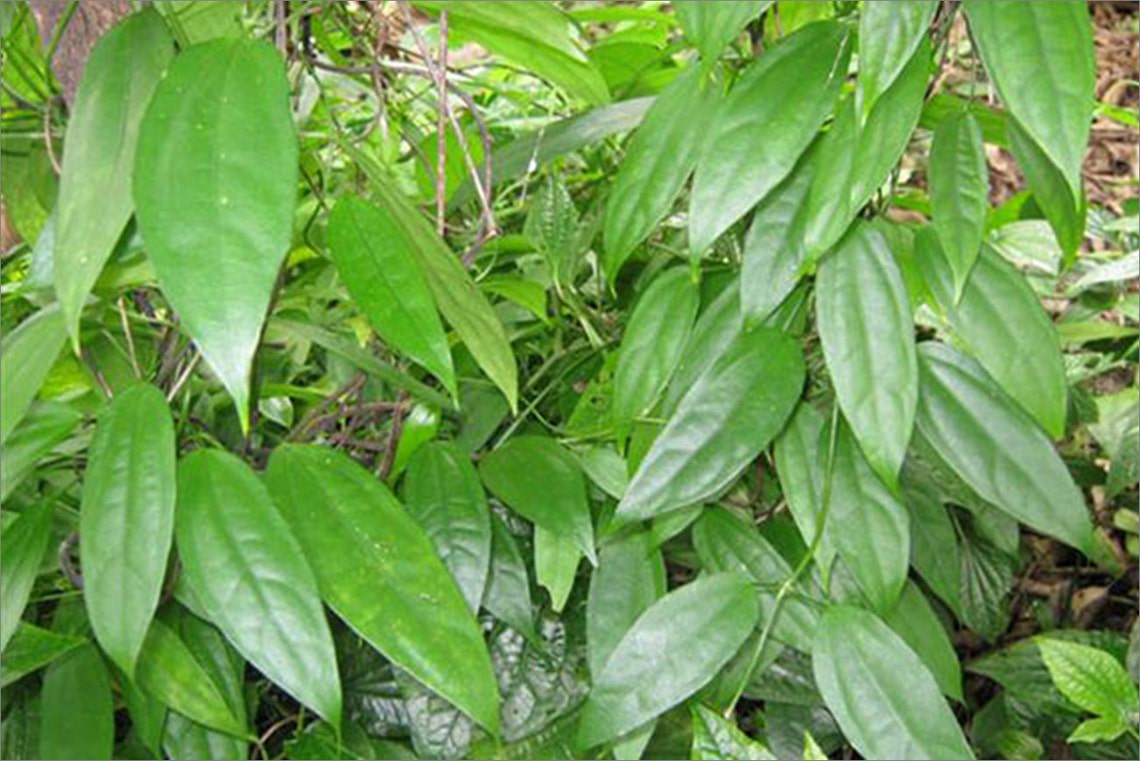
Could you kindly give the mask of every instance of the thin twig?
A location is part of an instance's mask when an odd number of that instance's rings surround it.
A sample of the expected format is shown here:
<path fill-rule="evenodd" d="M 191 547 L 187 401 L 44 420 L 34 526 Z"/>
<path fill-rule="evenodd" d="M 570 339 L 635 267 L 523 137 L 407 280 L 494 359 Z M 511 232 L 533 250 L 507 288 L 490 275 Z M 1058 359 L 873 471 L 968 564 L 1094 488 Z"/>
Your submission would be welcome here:
<path fill-rule="evenodd" d="M 84 349 L 81 353 L 83 359 L 98 384 L 108 399 L 113 398 L 114 393 L 103 374 L 96 364 L 91 354 L 88 350 Z"/>
<path fill-rule="evenodd" d="M 320 402 L 318 406 L 309 411 L 297 426 L 286 436 L 286 441 L 294 442 L 299 441 L 327 410 L 341 399 L 356 393 L 362 388 L 366 380 L 365 374 L 358 372 L 345 384 L 331 395 Z"/>
<path fill-rule="evenodd" d="M 167 395 L 167 401 L 169 402 L 173 400 L 186 382 L 198 364 L 202 357 L 201 352 L 195 352 L 193 356 L 186 365 Z"/>
<path fill-rule="evenodd" d="M 408 404 L 408 394 L 403 393 L 399 402 L 393 412 L 392 425 L 387 448 L 378 471 L 378 476 L 382 481 L 387 481 L 392 469 L 402 433 L 403 423 Z"/>
<path fill-rule="evenodd" d="M 58 559 L 61 570 L 73 588 L 81 591 L 84 587 L 84 580 L 82 575 L 75 566 L 72 555 L 79 542 L 79 532 L 71 532 L 61 543 L 58 550 Z"/>
<path fill-rule="evenodd" d="M 285 0 L 278 0 L 275 4 L 275 44 L 279 51 L 285 56 L 286 50 L 287 31 L 286 10 L 286 4 Z"/>
<path fill-rule="evenodd" d="M 131 365 L 136 378 L 142 378 L 142 373 L 137 358 L 136 350 L 126 311 L 125 301 L 125 297 L 120 297 L 118 301 L 119 311 L 123 330 L 128 349 Z"/>
<path fill-rule="evenodd" d="M 437 231 L 442 238 L 445 234 L 446 202 L 446 135 L 448 120 L 447 64 L 448 40 L 448 15 L 446 9 L 440 12 L 440 37 L 439 64 L 437 70 L 437 154 L 436 177 L 436 199 Z"/>
<path fill-rule="evenodd" d="M 60 162 L 55 152 L 52 130 L 52 119 L 54 98 L 49 98 L 45 104 L 43 127 L 43 136 L 47 155 L 54 173 L 58 178 L 62 171 Z"/>

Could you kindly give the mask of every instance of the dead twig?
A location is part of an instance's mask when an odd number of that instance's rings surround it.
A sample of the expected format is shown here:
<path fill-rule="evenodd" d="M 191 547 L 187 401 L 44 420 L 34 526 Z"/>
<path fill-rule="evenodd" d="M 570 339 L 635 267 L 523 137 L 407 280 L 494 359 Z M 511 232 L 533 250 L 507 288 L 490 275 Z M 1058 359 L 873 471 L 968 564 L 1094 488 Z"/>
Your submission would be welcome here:
<path fill-rule="evenodd" d="M 387 447 L 382 461 L 378 470 L 378 476 L 382 481 L 387 481 L 393 466 L 400 439 L 402 435 L 403 422 L 408 406 L 408 394 L 403 393 L 400 400 L 393 411 L 392 425 Z"/>
<path fill-rule="evenodd" d="M 84 580 L 81 573 L 74 564 L 73 555 L 79 543 L 79 532 L 71 532 L 61 543 L 58 550 L 58 561 L 63 574 L 74 589 L 80 590 L 84 589 Z"/>

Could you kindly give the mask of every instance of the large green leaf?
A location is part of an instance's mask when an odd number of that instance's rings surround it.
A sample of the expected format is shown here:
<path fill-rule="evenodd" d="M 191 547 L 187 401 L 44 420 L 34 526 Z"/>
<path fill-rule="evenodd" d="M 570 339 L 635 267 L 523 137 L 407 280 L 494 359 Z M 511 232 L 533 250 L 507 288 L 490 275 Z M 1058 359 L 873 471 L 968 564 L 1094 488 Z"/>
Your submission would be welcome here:
<path fill-rule="evenodd" d="M 132 14 L 98 40 L 85 66 L 68 125 L 65 142 L 56 219 L 54 258 L 54 284 L 68 330 L 77 346 L 79 320 L 83 305 L 133 212 L 131 181 L 140 123 L 158 83 L 174 53 L 173 40 L 157 10 L 150 8 Z"/>
<path fill-rule="evenodd" d="M 765 52 L 741 77 L 717 111 L 707 142 L 696 168 L 690 210 L 690 249 L 694 255 L 701 255 L 729 227 L 772 190 L 787 176 L 833 107 L 836 93 L 845 71 L 849 47 L 846 33 L 838 23 L 827 21 L 807 25 Z"/>
<path fill-rule="evenodd" d="M 863 757 L 881 759 L 973 759 L 973 754 L 929 670 L 904 641 L 873 614 L 851 606 L 837 605 L 830 608 L 823 616 L 812 647 L 812 665 L 819 690 L 846 737 Z"/>
<path fill-rule="evenodd" d="M 987 501 L 1036 530 L 1066 542 L 1090 556 L 1094 554 L 1095 542 L 1090 519 L 1081 494 L 1059 456 L 1043 432 L 986 374 L 975 362 L 942 344 L 927 342 L 920 347 L 920 393 L 916 425 L 958 476 Z"/>
<path fill-rule="evenodd" d="M 834 543 L 826 526 L 818 526 L 822 507 L 822 494 L 827 442 L 821 441 L 824 430 L 824 420 L 808 402 L 799 403 L 788 424 L 775 442 L 774 459 L 781 489 L 796 525 L 807 546 L 812 543 L 818 531 L 822 531 L 815 556 L 817 564 L 823 569 L 829 569 L 836 554 Z"/>
<path fill-rule="evenodd" d="M 164 294 L 208 363 L 233 398 L 244 430 L 248 425 L 252 363 L 282 259 L 290 245 L 296 196 L 298 144 L 290 108 L 290 86 L 280 54 L 268 43 L 246 39 L 217 39 L 187 48 L 176 57 L 156 91 L 141 125 L 132 187 L 139 226 Z"/>
<path fill-rule="evenodd" d="M 891 487 L 895 486 L 913 428 L 918 392 L 918 377 L 911 306 L 905 284 L 882 232 L 870 225 L 858 224 L 820 265 L 815 288 L 817 326 L 826 362 L 841 408 L 873 470 Z"/>
<path fill-rule="evenodd" d="M 643 122 L 632 137 L 607 202 L 604 232 L 606 273 L 611 282 L 615 281 L 623 264 L 633 249 L 648 237 L 656 225 L 664 218 L 694 167 L 705 136 L 704 124 L 712 118 L 719 96 L 718 88 L 701 77 L 698 67 L 694 66 L 678 78 L 655 99 Z M 681 7 L 704 4 L 684 3 Z"/>
<path fill-rule="evenodd" d="M 40 759 L 112 759 L 115 730 L 114 705 L 109 674 L 98 650 L 92 645 L 85 645 L 51 665 L 45 674 L 41 700 Z"/>
<path fill-rule="evenodd" d="M 150 384 L 138 384 L 117 395 L 99 417 L 90 448 L 79 523 L 84 577 L 84 600 L 96 639 L 114 663 L 131 676 L 161 596 L 174 527 L 175 497 L 175 430 L 163 393 Z"/>
<path fill-rule="evenodd" d="M 643 459 L 619 505 L 615 518 L 626 522 L 645 519 L 661 513 L 699 503 L 728 486 L 759 453 L 764 450 L 786 422 L 801 392 L 805 372 L 803 358 L 796 341 L 779 331 L 763 327 L 738 335 L 723 353 L 712 362 L 685 393 L 672 417 Z"/>
<path fill-rule="evenodd" d="M 27 411 L 60 353 L 66 339 L 66 331 L 59 307 L 53 305 L 39 311 L 28 318 L 6 336 L 0 354 L 0 444 L 5 442 Z"/>
<path fill-rule="evenodd" d="M 4 548 L 0 581 L 0 649 L 5 648 L 18 626 L 32 590 L 51 536 L 53 510 L 49 503 L 40 503 L 24 511 L 0 533 L 0 543 Z"/>
<path fill-rule="evenodd" d="M 759 611 L 750 579 L 738 573 L 721 573 L 701 577 L 660 599 L 641 615 L 617 645 L 594 680 L 593 687 L 582 710 L 578 731 L 578 744 L 584 747 L 594 747 L 623 735 L 661 714 L 697 691 L 733 656 L 757 623 Z"/>
<path fill-rule="evenodd" d="M 494 733 L 499 727 L 498 697 L 489 657 L 477 622 L 428 537 L 382 483 L 342 453 L 317 446 L 286 445 L 275 449 L 269 463 L 267 486 L 314 569 L 322 597 L 339 616 L 385 656 Z"/>
<path fill-rule="evenodd" d="M 750 21 L 754 19 L 772 4 L 771 0 L 746 0 L 742 2 L 731 0 L 703 0 L 699 2 L 680 2 L 675 6 L 677 15 L 688 38 L 694 42 L 700 52 L 702 63 L 706 69 L 712 65 L 726 47 Z"/>
<path fill-rule="evenodd" d="M 614 375 L 611 409 L 612 420 L 619 439 L 623 439 L 635 420 L 651 411 L 677 366 L 694 322 L 699 304 L 699 290 L 686 267 L 677 267 L 658 276 L 642 295 L 632 313 L 621 346 Z"/>
<path fill-rule="evenodd" d="M 930 154 L 928 174 L 934 225 L 953 274 L 953 291 L 955 299 L 959 298 L 976 260 L 982 241 L 988 207 L 989 181 L 981 130 L 976 120 L 967 110 L 942 121 L 936 128 Z"/>
<path fill-rule="evenodd" d="M 21 621 L 9 645 L 3 650 L 3 669 L 0 675 L 0 687 L 4 687 L 49 664 L 87 642 L 85 638 L 74 635 L 44 629 L 27 622 Z"/>
<path fill-rule="evenodd" d="M 919 656 L 929 669 L 943 694 L 959 701 L 963 701 L 961 666 L 946 628 L 920 588 L 912 581 L 907 581 L 896 605 L 883 619 Z"/>
<path fill-rule="evenodd" d="M 0 472 L 0 500 L 4 499 L 29 475 L 34 471 L 37 461 L 70 436 L 82 418 L 82 414 L 68 405 L 57 402 L 42 402 L 32 405 L 27 416 L 16 428 L 12 435 L 2 447 L 3 468 Z"/>
<path fill-rule="evenodd" d="M 409 462 L 404 485 L 404 494 L 407 510 L 430 537 L 438 554 L 450 571 L 472 610 L 477 611 L 486 589 L 491 559 L 492 537 L 491 519 L 482 485 L 468 455 L 453 443 L 433 442 L 419 449 Z"/>
<path fill-rule="evenodd" d="M 498 498 L 521 515 L 551 532 L 571 538 L 592 562 L 596 564 L 591 517 L 587 500 L 586 481 L 580 465 L 572 453 L 551 438 L 530 435 L 516 437 L 487 455 L 480 464 L 479 471 L 484 483 Z"/>
<path fill-rule="evenodd" d="M 1096 79 L 1096 65 L 1089 9 L 1085 4 L 1058 2 L 1033 3 L 974 2 L 964 6 L 972 34 L 987 70 L 1005 106 L 1061 172 L 1075 199 L 1081 196 L 1081 168 L 1090 129 Z"/>
<path fill-rule="evenodd" d="M 859 63 L 858 82 L 861 120 L 866 119 L 882 94 L 889 89 L 902 72 L 925 36 L 938 6 L 934 0 L 902 0 L 901 2 L 885 3 L 870 2 L 863 5 L 859 20 Z"/>
<path fill-rule="evenodd" d="M 248 661 L 292 696 L 330 722 L 339 723 L 341 716 L 340 686 L 332 640 L 313 575 L 300 546 L 268 495 L 264 485 L 241 460 L 221 450 L 199 450 L 185 457 L 178 466 L 177 543 L 184 579 L 213 621 Z"/>
<path fill-rule="evenodd" d="M 347 196 L 338 202 L 330 215 L 329 230 L 330 253 L 352 298 L 361 308 L 382 338 L 437 376 L 454 397 L 457 393 L 455 375 L 447 340 L 428 287 L 416 261 L 401 245 L 401 231 L 390 216 L 381 212 L 368 202 Z"/>
<path fill-rule="evenodd" d="M 666 589 L 665 565 L 660 552 L 653 544 L 649 532 L 639 531 L 604 545 L 599 553 L 599 563 L 591 577 L 586 609 L 587 654 L 590 671 L 595 677 L 600 676 L 609 657 L 640 615 L 663 595 Z"/>
<path fill-rule="evenodd" d="M 999 255 L 985 246 L 956 304 L 951 270 L 935 235 L 928 229 L 923 229 L 915 237 L 916 259 L 925 282 L 965 350 L 972 354 L 995 381 L 1027 411 L 1054 439 L 1064 435 L 1067 407 L 1067 383 L 1060 344 L 1055 327 L 1026 278 Z"/>
<path fill-rule="evenodd" d="M 1007 133 L 1011 150 L 1034 198 L 1046 217 L 1060 247 L 1063 261 L 1066 266 L 1071 264 L 1085 236 L 1087 206 L 1084 194 L 1074 195 L 1064 176 L 1034 140 L 1011 118 L 1007 123 Z"/>

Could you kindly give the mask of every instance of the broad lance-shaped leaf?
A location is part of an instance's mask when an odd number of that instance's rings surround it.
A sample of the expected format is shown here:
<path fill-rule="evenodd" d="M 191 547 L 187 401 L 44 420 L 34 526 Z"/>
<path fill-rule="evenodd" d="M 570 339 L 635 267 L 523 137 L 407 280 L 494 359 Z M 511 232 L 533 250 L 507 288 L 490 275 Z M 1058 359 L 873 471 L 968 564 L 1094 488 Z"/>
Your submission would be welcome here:
<path fill-rule="evenodd" d="M 890 3 L 868 3 L 862 6 L 859 21 L 859 54 L 858 95 L 860 102 L 860 120 L 865 121 L 883 92 L 887 91 L 904 69 L 927 32 L 939 3 L 933 0 L 903 0 Z"/>
<path fill-rule="evenodd" d="M 0 650 L 6 647 L 17 628 L 28 601 L 51 537 L 53 509 L 49 503 L 43 502 L 27 509 L 5 527 L 0 537 L 0 542 L 5 548 L 2 557 L 2 571 L 0 577 Z"/>
<path fill-rule="evenodd" d="M 448 344 L 429 289 L 416 261 L 401 246 L 401 231 L 391 218 L 366 201 L 347 196 L 337 203 L 330 215 L 328 232 L 331 254 L 347 290 L 383 339 L 437 376 L 453 396 L 457 393 L 455 376 Z"/>
<path fill-rule="evenodd" d="M 733 39 L 738 36 L 747 24 L 761 14 L 772 4 L 771 0 L 703 0 L 699 2 L 680 2 L 674 7 L 687 37 L 696 44 L 700 52 L 703 68 L 707 71 Z"/>
<path fill-rule="evenodd" d="M 1044 433 L 990 378 L 977 363 L 943 344 L 928 342 L 919 347 L 920 392 L 916 425 L 949 465 L 983 499 L 1040 532 L 1055 537 L 1091 556 L 1095 554 L 1095 540 L 1087 508 L 1065 465 Z"/>
<path fill-rule="evenodd" d="M 715 84 L 705 81 L 700 75 L 699 67 L 693 66 L 674 81 L 657 97 L 641 125 L 633 135 L 607 201 L 604 233 L 606 273 L 611 283 L 616 281 L 622 265 L 636 246 L 645 240 L 666 215 L 694 167 L 707 130 L 705 126 L 712 118 L 719 99 L 719 90 Z M 705 4 L 685 3 L 681 7 Z"/>
<path fill-rule="evenodd" d="M 1064 434 L 1067 406 L 1067 385 L 1061 349 L 1055 326 L 1024 276 L 988 246 L 984 247 L 957 303 L 953 299 L 952 274 L 937 238 L 930 229 L 922 229 L 915 237 L 915 258 L 926 284 L 949 323 L 956 337 L 1001 387 L 1032 415 L 1051 437 L 1058 438 Z"/>
<path fill-rule="evenodd" d="M 946 628 L 920 588 L 915 582 L 908 580 L 895 606 L 883 619 L 919 656 L 929 669 L 943 694 L 963 702 L 961 666 Z"/>
<path fill-rule="evenodd" d="M 300 702 L 334 724 L 341 720 L 341 693 L 334 649 L 315 579 L 298 542 L 272 502 L 264 485 L 241 459 L 220 450 L 199 450 L 183 458 L 178 467 L 177 545 L 185 580 L 212 620 L 251 664 Z"/>
<path fill-rule="evenodd" d="M 644 612 L 617 645 L 596 678 L 580 716 L 577 739 L 582 748 L 594 747 L 626 734 L 681 702 L 701 688 L 732 658 L 756 625 L 759 615 L 757 600 L 751 581 L 742 574 L 729 572 L 705 575 L 663 597 Z"/>
<path fill-rule="evenodd" d="M 1074 198 L 1082 196 L 1081 168 L 1090 129 L 1096 78 L 1095 54 L 1089 9 L 1085 4 L 1060 2 L 1028 3 L 974 2 L 963 6 L 985 67 L 1007 109 L 1062 173 Z"/>
<path fill-rule="evenodd" d="M 826 574 L 836 555 L 834 543 L 826 526 L 818 526 L 822 508 L 823 473 L 826 467 L 828 440 L 824 440 L 825 423 L 819 413 L 808 403 L 802 401 L 774 444 L 774 458 L 780 485 L 789 509 L 806 547 L 811 545 L 818 531 L 822 530 L 815 558 L 817 564 Z"/>
<path fill-rule="evenodd" d="M 55 288 L 69 333 L 78 347 L 80 314 L 85 301 L 133 212 L 131 185 L 139 127 L 151 97 L 175 51 L 173 41 L 160 14 L 151 7 L 132 14 L 98 40 L 84 68 L 65 138 L 57 213 L 53 259 Z"/>
<path fill-rule="evenodd" d="M 988 206 L 989 187 L 988 172 L 981 131 L 975 118 L 965 110 L 941 122 L 935 131 L 930 157 L 928 173 L 934 226 L 953 273 L 953 289 L 955 301 L 960 297 L 981 247 Z"/>
<path fill-rule="evenodd" d="M 872 468 L 892 488 L 897 487 L 898 474 L 912 433 L 918 392 L 918 377 L 912 316 L 907 289 L 882 232 L 866 224 L 856 224 L 836 249 L 820 263 L 815 287 L 817 326 L 826 363 L 842 410 Z"/>
<path fill-rule="evenodd" d="M 665 565 L 659 549 L 654 546 L 649 531 L 638 531 L 605 544 L 599 553 L 598 565 L 591 575 L 586 610 L 587 658 L 591 674 L 600 676 L 609 657 L 639 616 L 666 593 Z"/>
<path fill-rule="evenodd" d="M 138 384 L 116 395 L 99 417 L 89 452 L 79 521 L 85 603 L 93 631 L 102 649 L 129 677 L 134 675 L 135 664 L 161 596 L 174 527 L 176 446 L 174 424 L 164 395 L 151 384 Z"/>
<path fill-rule="evenodd" d="M 720 235 L 779 184 L 790 171 L 834 106 L 834 100 L 846 69 L 850 48 L 845 30 L 836 22 L 827 21 L 809 24 L 765 52 L 747 69 L 718 109 L 704 149 L 696 167 L 690 209 L 690 249 L 694 256 L 700 256 Z"/>
<path fill-rule="evenodd" d="M 41 696 L 40 759 L 112 759 L 115 732 L 114 705 L 109 674 L 99 651 L 92 644 L 87 644 L 53 664 L 46 672 Z"/>
<path fill-rule="evenodd" d="M 428 537 L 382 483 L 341 452 L 318 446 L 282 445 L 270 457 L 267 480 L 270 493 L 298 539 L 316 575 L 322 597 L 340 617 L 387 658 L 495 734 L 499 727 L 499 701 L 494 675 L 479 625 Z"/>
<path fill-rule="evenodd" d="M 904 641 L 872 613 L 859 608 L 834 604 L 823 616 L 812 646 L 812 665 L 817 686 L 845 736 L 863 757 L 883 759 L 974 759 L 973 753 L 965 739 L 955 717 L 926 666 Z"/>
<path fill-rule="evenodd" d="M 616 511 L 615 520 L 627 523 L 702 502 L 727 487 L 781 430 L 801 393 L 805 372 L 803 357 L 795 340 L 773 328 L 761 328 L 739 334 L 722 354 L 695 381 L 641 463 Z"/>
<path fill-rule="evenodd" d="M 17 328 L 6 335 L 0 354 L 0 444 L 4 443 L 24 416 L 58 357 L 66 339 L 66 331 L 59 307 L 54 305 L 43 309 L 24 320 Z"/>
<path fill-rule="evenodd" d="M 677 267 L 658 276 L 644 292 L 633 311 L 623 338 L 614 375 L 611 415 L 618 438 L 622 440 L 636 418 L 650 412 L 676 368 L 693 324 L 699 304 L 699 290 L 686 267 Z"/>
<path fill-rule="evenodd" d="M 466 452 L 451 442 L 432 442 L 419 449 L 410 461 L 405 478 L 404 493 L 406 509 L 430 537 L 438 554 L 451 573 L 472 610 L 477 611 L 484 594 L 491 561 L 492 537 L 491 518 L 482 484 Z"/>
<path fill-rule="evenodd" d="M 480 464 L 479 471 L 483 481 L 494 494 L 514 511 L 550 532 L 572 538 L 592 563 L 596 565 L 592 523 L 587 497 L 586 480 L 575 456 L 552 438 L 531 435 L 515 437 L 487 455 Z"/>
<path fill-rule="evenodd" d="M 247 39 L 221 38 L 187 48 L 175 58 L 155 93 L 141 127 L 135 164 L 133 191 L 139 227 L 166 299 L 178 314 L 185 329 L 234 400 L 243 429 L 248 429 L 251 367 L 280 265 L 291 241 L 296 190 L 298 146 L 290 106 L 290 87 L 282 58 L 270 44 Z"/>

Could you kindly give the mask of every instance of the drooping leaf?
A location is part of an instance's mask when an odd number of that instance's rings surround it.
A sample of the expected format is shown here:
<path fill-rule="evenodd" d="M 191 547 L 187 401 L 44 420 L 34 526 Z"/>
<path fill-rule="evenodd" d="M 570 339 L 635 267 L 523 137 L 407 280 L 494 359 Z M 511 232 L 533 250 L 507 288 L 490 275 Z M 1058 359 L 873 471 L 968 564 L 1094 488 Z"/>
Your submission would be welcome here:
<path fill-rule="evenodd" d="M 2 572 L 0 576 L 0 650 L 5 649 L 17 628 L 29 598 L 51 537 L 53 507 L 47 502 L 36 505 L 24 511 L 0 533 L 0 542 L 5 548 L 2 557 Z"/>
<path fill-rule="evenodd" d="M 693 722 L 693 745 L 690 758 L 702 761 L 758 761 L 777 758 L 763 744 L 749 737 L 740 730 L 738 726 L 718 713 L 702 705 L 696 705 L 692 708 Z"/>
<path fill-rule="evenodd" d="M 77 346 L 79 319 L 84 303 L 132 214 L 131 181 L 140 124 L 151 97 L 175 51 L 173 41 L 159 13 L 152 8 L 133 13 L 99 39 L 86 63 L 69 119 L 62 164 L 53 257 L 54 285 L 69 333 Z"/>
<path fill-rule="evenodd" d="M 347 196 L 337 203 L 329 217 L 330 251 L 343 281 L 354 301 L 360 306 L 382 338 L 437 376 L 454 397 L 457 392 L 454 369 L 446 338 L 429 289 L 416 261 L 401 248 L 401 233 L 391 218 L 366 201 Z"/>
<path fill-rule="evenodd" d="M 863 6 L 859 19 L 859 66 L 858 81 L 861 121 L 866 119 L 882 94 L 889 89 L 910 61 L 922 39 L 926 36 L 928 29 L 939 3 L 929 0 L 905 0 L 889 4 L 869 3 Z"/>
<path fill-rule="evenodd" d="M 961 667 L 947 631 L 922 591 L 913 581 L 907 581 L 896 605 L 883 619 L 912 649 L 922 659 L 945 696 L 963 701 Z"/>
<path fill-rule="evenodd" d="M 812 646 L 812 665 L 819 690 L 846 737 L 860 754 L 867 758 L 928 759 L 974 759 L 954 715 L 939 692 L 938 686 L 929 670 L 905 642 L 872 613 L 851 606 L 835 604 L 824 614 Z"/>
<path fill-rule="evenodd" d="M 244 657 L 272 681 L 327 720 L 338 724 L 341 718 L 340 686 L 332 640 L 317 589 L 317 584 L 299 544 L 254 473 L 239 458 L 219 450 L 199 450 L 182 459 L 178 467 L 177 544 L 185 580 L 211 618 Z"/>
<path fill-rule="evenodd" d="M 316 575 L 322 597 L 341 618 L 384 655 L 441 696 L 446 698 L 491 732 L 498 732 L 498 698 L 490 663 L 479 627 L 454 580 L 436 554 L 430 539 L 382 484 L 342 453 L 317 446 L 287 445 L 278 447 L 270 458 L 267 481 L 271 494 L 299 541 Z"/>
<path fill-rule="evenodd" d="M 491 519 L 492 537 L 492 549 L 486 586 L 481 606 L 524 636 L 534 637 L 534 627 L 529 578 L 526 565 L 514 537 L 501 518 L 494 515 Z"/>
<path fill-rule="evenodd" d="M 248 428 L 251 367 L 281 262 L 290 244 L 296 194 L 298 145 L 289 102 L 290 87 L 282 58 L 268 42 L 220 38 L 187 48 L 176 57 L 156 91 L 140 128 L 133 187 L 138 224 L 165 297 L 178 314 L 185 329 L 234 400 L 243 429 Z"/>
<path fill-rule="evenodd" d="M 44 629 L 27 622 L 20 622 L 9 644 L 3 651 L 3 668 L 0 674 L 0 687 L 4 687 L 48 665 L 57 659 L 85 644 L 87 640 L 78 636 Z"/>
<path fill-rule="evenodd" d="M 826 526 L 819 526 L 822 501 L 823 476 L 826 463 L 825 443 L 821 442 L 824 429 L 824 421 L 817 411 L 807 403 L 800 403 L 788 424 L 775 442 L 774 456 L 778 478 L 788 507 L 806 545 L 812 544 L 818 530 L 823 530 L 816 552 L 816 561 L 823 570 L 829 568 L 836 554 L 834 543 Z"/>
<path fill-rule="evenodd" d="M 700 52 L 703 66 L 708 70 L 726 47 L 748 23 L 762 13 L 772 4 L 771 0 L 746 0 L 742 2 L 719 0 L 704 0 L 700 2 L 680 2 L 676 7 L 676 12 L 687 37 L 695 43 Z"/>
<path fill-rule="evenodd" d="M 1035 200 L 1045 215 L 1054 234 L 1062 256 L 1062 262 L 1066 267 L 1071 265 L 1085 236 L 1087 205 L 1083 193 L 1074 196 L 1061 170 L 1057 168 L 1034 140 L 1011 118 L 1007 123 L 1007 132 L 1011 150 Z"/>
<path fill-rule="evenodd" d="M 954 301 L 959 299 L 981 247 L 988 206 L 989 187 L 988 172 L 981 131 L 975 118 L 967 111 L 955 115 L 941 122 L 935 131 L 929 162 L 929 183 L 934 226 L 952 272 Z"/>
<path fill-rule="evenodd" d="M 582 555 L 582 551 L 573 539 L 565 535 L 553 533 L 536 524 L 534 528 L 534 552 L 535 574 L 537 583 L 550 594 L 551 608 L 556 614 L 562 612 L 572 590 Z"/>
<path fill-rule="evenodd" d="M 0 500 L 4 499 L 28 476 L 33 473 L 37 462 L 71 434 L 83 416 L 70 406 L 56 402 L 42 402 L 31 406 L 27 415 L 3 446 L 3 468 L 0 472 Z"/>
<path fill-rule="evenodd" d="M 1054 684 L 1063 695 L 1082 709 L 1103 717 L 1116 719 L 1123 725 L 1135 714 L 1137 702 L 1137 688 L 1120 662 L 1109 653 L 1085 644 L 1042 636 L 1036 639 L 1037 646 Z"/>
<path fill-rule="evenodd" d="M 586 611 L 587 653 L 590 671 L 595 677 L 600 675 L 607 660 L 623 637 L 642 613 L 650 607 L 665 593 L 666 583 L 664 562 L 659 550 L 653 546 L 649 532 L 639 531 L 604 545 L 599 553 L 598 565 L 591 575 Z"/>
<path fill-rule="evenodd" d="M 52 664 L 45 674 L 41 700 L 40 759 L 112 759 L 115 731 L 113 699 L 109 674 L 99 652 L 93 645 L 87 644 Z"/>
<path fill-rule="evenodd" d="M 24 416 L 58 357 L 66 339 L 66 331 L 61 313 L 57 306 L 51 306 L 34 313 L 6 336 L 0 354 L 0 443 L 3 444 Z"/>
<path fill-rule="evenodd" d="M 581 714 L 577 737 L 580 747 L 593 747 L 625 734 L 664 712 L 698 690 L 732 657 L 757 623 L 759 612 L 751 582 L 739 573 L 721 573 L 701 577 L 660 599 L 641 615 L 617 645 L 597 676 Z"/>

